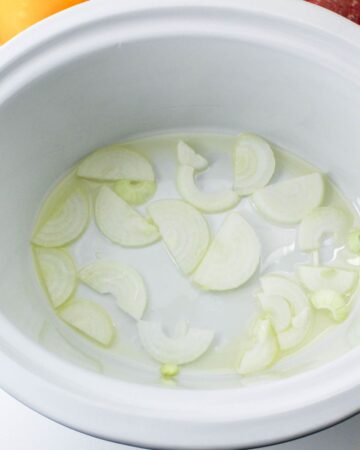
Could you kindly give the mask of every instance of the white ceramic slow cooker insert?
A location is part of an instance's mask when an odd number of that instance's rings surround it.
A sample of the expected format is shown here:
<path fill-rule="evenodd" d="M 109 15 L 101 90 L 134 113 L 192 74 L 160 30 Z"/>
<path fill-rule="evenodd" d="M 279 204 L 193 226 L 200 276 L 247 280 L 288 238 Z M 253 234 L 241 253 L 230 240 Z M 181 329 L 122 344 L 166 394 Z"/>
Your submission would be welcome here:
<path fill-rule="evenodd" d="M 1 154 L 0 287 L 0 386 L 30 407 L 59 422 L 81 431 L 110 440 L 152 448 L 193 449 L 247 448 L 289 439 L 328 426 L 360 410 L 360 348 L 355 348 L 327 363 L 289 378 L 247 386 L 200 389 L 170 388 L 147 382 L 131 367 L 120 368 L 118 374 L 97 373 L 86 361 L 79 359 L 64 345 L 42 346 L 37 337 L 50 312 L 39 299 L 29 268 L 29 236 L 36 211 L 44 194 L 55 181 L 91 149 L 142 134 L 190 130 L 235 133 L 245 129 L 258 133 L 329 172 L 350 199 L 355 201 L 360 190 L 359 112 L 360 108 L 360 29 L 349 21 L 307 3 L 288 0 L 163 1 L 107 0 L 86 3 L 48 19 L 22 34 L 0 49 L 0 150 Z"/>

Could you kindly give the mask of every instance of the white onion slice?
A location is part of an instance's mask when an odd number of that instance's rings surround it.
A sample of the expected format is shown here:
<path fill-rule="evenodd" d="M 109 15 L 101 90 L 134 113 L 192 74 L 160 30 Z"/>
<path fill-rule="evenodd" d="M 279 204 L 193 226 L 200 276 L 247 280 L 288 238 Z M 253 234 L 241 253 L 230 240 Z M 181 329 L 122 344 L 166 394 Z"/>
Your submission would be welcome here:
<path fill-rule="evenodd" d="M 207 223 L 203 216 L 194 208 L 181 200 L 160 200 L 152 203 L 148 207 L 148 211 L 152 219 L 159 228 L 160 233 L 169 252 L 180 269 L 183 273 L 188 274 L 192 272 L 198 265 L 204 256 L 209 244 L 209 232 Z"/>
<path fill-rule="evenodd" d="M 300 281 L 306 289 L 313 292 L 324 289 L 330 289 L 342 294 L 347 294 L 355 289 L 358 282 L 358 273 L 352 270 L 348 270 L 334 267 L 318 266 L 300 266 L 297 271 L 297 275 Z"/>
<path fill-rule="evenodd" d="M 253 201 L 257 209 L 267 218 L 272 221 L 283 224 L 294 224 L 299 222 L 310 212 L 321 204 L 324 194 L 324 183 L 321 174 L 317 173 L 307 175 L 273 184 L 257 191 L 253 195 Z"/>
<path fill-rule="evenodd" d="M 278 341 L 281 349 L 284 350 L 288 350 L 293 348 L 297 346 L 304 340 L 308 333 L 310 329 L 312 322 L 312 313 L 310 308 L 305 308 L 298 314 L 292 318 L 291 327 L 277 334 Z"/>
<path fill-rule="evenodd" d="M 104 346 L 109 346 L 113 340 L 115 335 L 115 330 L 111 318 L 104 308 L 93 302 L 78 299 L 66 304 L 60 309 L 58 313 L 61 319 L 82 333 Z"/>
<path fill-rule="evenodd" d="M 288 328 L 291 324 L 292 317 L 290 308 L 288 303 L 282 296 L 276 295 L 266 294 L 261 292 L 257 295 L 262 309 L 271 322 L 276 332 L 281 332 Z"/>
<path fill-rule="evenodd" d="M 139 205 L 144 203 L 148 201 L 154 194 L 156 190 L 156 185 L 155 181 L 144 181 L 122 180 L 118 180 L 114 186 L 114 191 L 125 201 L 129 204 L 134 205 Z"/>
<path fill-rule="evenodd" d="M 275 160 L 273 152 L 269 144 L 262 138 L 253 134 L 244 133 L 239 136 L 234 151 L 234 174 L 235 178 L 234 185 L 234 190 L 240 195 L 247 195 L 252 193 L 258 189 L 263 187 L 269 182 L 273 175 L 275 168 Z"/>
<path fill-rule="evenodd" d="M 246 375 L 263 370 L 270 366 L 274 361 L 278 352 L 278 347 L 276 339 L 271 327 L 270 321 L 265 319 L 260 319 L 256 324 L 253 331 L 253 338 L 254 344 L 247 350 L 245 352 L 242 357 L 237 371 L 242 375 Z"/>
<path fill-rule="evenodd" d="M 352 218 L 342 210 L 334 207 L 325 206 L 327 207 L 320 207 L 315 209 L 303 219 L 300 225 L 298 240 L 300 249 L 304 251 L 311 251 L 319 249 L 323 238 L 329 235 L 333 236 L 336 245 L 340 245 L 344 244 L 348 232 L 352 225 Z"/>
<path fill-rule="evenodd" d="M 165 334 L 160 323 L 144 321 L 138 321 L 138 327 L 139 337 L 144 348 L 154 359 L 164 364 L 174 364 L 179 365 L 189 363 L 197 359 L 207 351 L 214 337 L 214 333 L 212 330 L 192 328 L 187 329 L 185 333 L 174 337 L 170 337 Z"/>
<path fill-rule="evenodd" d="M 147 299 L 146 289 L 142 278 L 136 270 L 117 261 L 105 260 L 98 260 L 82 268 L 79 273 L 79 276 L 82 281 L 93 289 L 102 294 L 110 294 L 115 297 L 118 305 L 121 309 L 135 319 L 141 319 L 145 310 Z"/>
<path fill-rule="evenodd" d="M 80 177 L 93 180 L 102 181 L 116 181 L 122 179 L 140 181 L 154 181 L 155 178 L 153 169 L 149 161 L 144 157 L 135 151 L 129 150 L 117 144 L 98 149 L 81 161 L 78 167 L 77 174 Z"/>
<path fill-rule="evenodd" d="M 320 289 L 312 294 L 310 298 L 313 305 L 316 309 L 323 309 L 328 310 L 332 317 L 335 321 L 340 322 L 344 320 L 348 315 L 350 309 L 347 302 L 346 298 L 342 295 L 335 291 L 331 289 Z"/>
<path fill-rule="evenodd" d="M 268 295 L 280 297 L 288 303 L 289 311 L 282 317 L 288 321 L 288 312 L 291 312 L 291 323 L 288 328 L 278 331 L 277 329 L 277 336 L 281 350 L 288 350 L 298 345 L 304 340 L 310 329 L 312 322 L 312 312 L 309 301 L 305 293 L 297 283 L 289 279 L 282 276 L 269 274 L 263 277 L 260 280 L 264 293 Z M 271 315 L 269 320 L 272 320 Z"/>
<path fill-rule="evenodd" d="M 44 247 L 62 247 L 76 240 L 84 231 L 88 224 L 89 218 L 89 207 L 87 195 L 79 188 L 71 192 L 60 204 L 55 207 L 47 219 L 41 226 L 36 229 L 32 239 L 32 243 Z"/>
<path fill-rule="evenodd" d="M 204 169 L 208 166 L 208 162 L 205 158 L 195 152 L 189 145 L 182 141 L 178 141 L 177 150 L 178 160 L 181 165 L 189 166 L 199 171 Z"/>
<path fill-rule="evenodd" d="M 158 240 L 160 236 L 157 227 L 150 223 L 134 209 L 131 207 L 108 187 L 103 185 L 96 199 L 95 210 L 95 218 L 100 231 L 113 242 L 126 247 L 139 247 L 148 245 Z"/>
<path fill-rule="evenodd" d="M 56 308 L 66 302 L 74 292 L 76 285 L 76 269 L 73 261 L 71 257 L 66 251 L 59 249 L 35 248 L 34 251 L 36 261 L 38 266 L 39 274 L 52 305 Z"/>
<path fill-rule="evenodd" d="M 347 246 L 349 250 L 353 253 L 357 255 L 360 255 L 360 230 L 358 229 L 353 229 L 349 234 L 347 238 Z"/>
<path fill-rule="evenodd" d="M 204 289 L 209 290 L 222 291 L 237 288 L 246 282 L 254 273 L 258 266 L 260 259 L 260 243 L 254 230 L 238 213 L 232 213 L 227 216 L 220 229 L 210 246 L 203 260 L 195 272 L 193 277 L 193 281 Z"/>
<path fill-rule="evenodd" d="M 229 189 L 225 189 L 214 192 L 208 192 L 200 190 L 196 184 L 194 179 L 195 173 L 195 168 L 188 166 L 182 165 L 178 167 L 177 174 L 177 184 L 178 190 L 183 199 L 201 211 L 208 213 L 215 213 L 227 210 L 235 206 L 239 201 L 239 196 L 233 191 Z"/>
<path fill-rule="evenodd" d="M 274 274 L 264 275 L 260 280 L 260 282 L 264 292 L 269 295 L 279 296 L 286 300 L 289 304 L 291 308 L 295 315 L 299 314 L 305 308 L 309 307 L 309 301 L 305 293 L 299 285 L 294 281 L 290 279 L 280 275 Z"/>

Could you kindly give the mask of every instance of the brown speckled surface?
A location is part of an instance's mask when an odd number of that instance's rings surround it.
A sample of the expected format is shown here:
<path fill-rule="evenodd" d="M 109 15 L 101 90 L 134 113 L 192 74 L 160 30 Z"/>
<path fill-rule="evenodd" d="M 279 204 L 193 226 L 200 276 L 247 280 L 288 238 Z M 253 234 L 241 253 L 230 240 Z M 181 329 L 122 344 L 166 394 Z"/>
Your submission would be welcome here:
<path fill-rule="evenodd" d="M 335 12 L 349 19 L 356 23 L 360 24 L 360 0 L 305 0 L 311 3 L 319 5 Z"/>

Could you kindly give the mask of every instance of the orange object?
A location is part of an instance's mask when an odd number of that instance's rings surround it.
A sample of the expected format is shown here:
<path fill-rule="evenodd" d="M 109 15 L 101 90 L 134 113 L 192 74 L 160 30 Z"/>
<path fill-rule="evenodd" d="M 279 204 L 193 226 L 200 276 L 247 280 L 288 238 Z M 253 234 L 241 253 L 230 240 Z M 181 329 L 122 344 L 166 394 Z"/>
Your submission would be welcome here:
<path fill-rule="evenodd" d="M 57 12 L 80 3 L 84 2 L 84 0 L 0 0 L 0 43 L 4 43 L 23 30 L 35 23 Z"/>

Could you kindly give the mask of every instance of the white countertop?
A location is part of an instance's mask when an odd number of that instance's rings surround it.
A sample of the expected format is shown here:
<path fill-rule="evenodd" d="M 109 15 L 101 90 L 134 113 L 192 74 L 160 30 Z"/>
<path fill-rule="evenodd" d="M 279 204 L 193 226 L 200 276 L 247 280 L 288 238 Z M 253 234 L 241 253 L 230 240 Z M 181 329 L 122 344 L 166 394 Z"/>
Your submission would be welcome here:
<path fill-rule="evenodd" d="M 129 446 L 107 442 L 76 432 L 47 419 L 18 402 L 0 389 L 0 450 L 132 450 Z M 270 450 L 360 450 L 360 415 L 341 424 L 317 434 L 288 443 L 272 446 Z"/>

